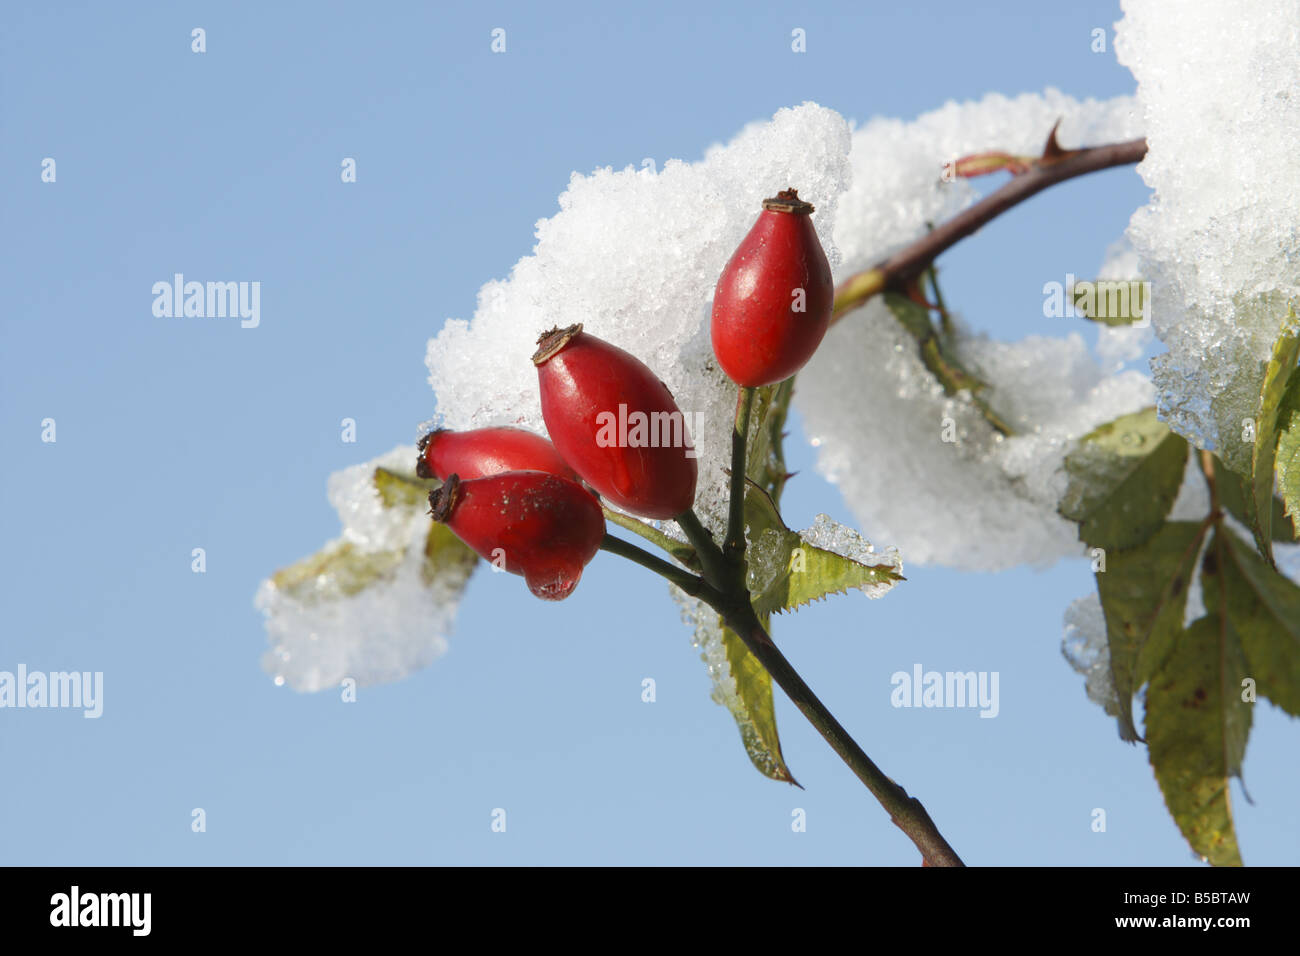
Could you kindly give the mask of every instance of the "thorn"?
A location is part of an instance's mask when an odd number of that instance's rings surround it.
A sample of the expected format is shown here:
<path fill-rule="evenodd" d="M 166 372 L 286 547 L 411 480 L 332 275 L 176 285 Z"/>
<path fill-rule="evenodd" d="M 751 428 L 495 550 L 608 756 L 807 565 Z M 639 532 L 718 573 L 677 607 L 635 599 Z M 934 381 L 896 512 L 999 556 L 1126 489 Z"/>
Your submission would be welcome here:
<path fill-rule="evenodd" d="M 1051 129 L 1045 145 L 1041 160 L 1045 162 L 1050 162 L 1058 160 L 1068 155 L 1071 151 L 1064 150 L 1060 145 L 1057 137 L 1057 133 L 1061 122 L 1061 118 L 1058 119 Z"/>
<path fill-rule="evenodd" d="M 782 481 L 788 481 L 800 473 L 798 472 L 788 472 L 783 475 Z"/>

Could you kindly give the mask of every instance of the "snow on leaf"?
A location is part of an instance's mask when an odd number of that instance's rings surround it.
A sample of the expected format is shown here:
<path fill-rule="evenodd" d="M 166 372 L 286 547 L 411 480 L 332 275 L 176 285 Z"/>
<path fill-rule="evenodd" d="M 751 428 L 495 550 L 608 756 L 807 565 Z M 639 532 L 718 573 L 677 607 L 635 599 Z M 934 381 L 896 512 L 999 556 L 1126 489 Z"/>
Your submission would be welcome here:
<path fill-rule="evenodd" d="M 673 588 L 673 595 L 682 607 L 684 620 L 692 629 L 694 644 L 700 651 L 713 683 L 712 700 L 728 709 L 736 723 L 747 755 L 757 770 L 769 778 L 798 785 L 784 761 L 777 729 L 771 676 L 736 634 L 726 627 L 715 610 Z M 770 623 L 763 617 L 762 622 L 766 629 Z"/>
<path fill-rule="evenodd" d="M 1156 419 L 1154 409 L 1148 409 L 1109 421 L 1082 438 L 1075 450 L 1066 457 L 1064 466 L 1070 482 L 1058 508 L 1062 516 L 1079 523 L 1079 538 L 1091 546 L 1109 550 L 1136 547 L 1156 532 L 1165 521 L 1183 483 L 1188 443 Z"/>
<path fill-rule="evenodd" d="M 443 653 L 460 598 L 478 557 L 445 528 L 427 518 L 427 483 L 414 476 L 415 447 L 400 447 L 381 458 L 337 472 L 329 481 L 330 498 L 343 522 L 343 534 L 316 554 L 281 569 L 260 585 L 255 604 L 264 614 L 270 645 L 262 664 L 277 682 L 304 692 L 337 686 L 346 677 L 365 685 L 401 679 Z"/>
<path fill-rule="evenodd" d="M 862 590 L 868 597 L 877 598 L 888 592 L 902 577 L 902 562 L 896 549 L 879 552 L 856 532 L 823 515 L 818 516 L 812 528 L 799 534 L 786 527 L 767 494 L 751 483 L 746 494 L 746 522 L 749 541 L 747 583 L 755 610 L 762 615 L 792 610 L 833 593 L 845 593 L 851 589 Z"/>

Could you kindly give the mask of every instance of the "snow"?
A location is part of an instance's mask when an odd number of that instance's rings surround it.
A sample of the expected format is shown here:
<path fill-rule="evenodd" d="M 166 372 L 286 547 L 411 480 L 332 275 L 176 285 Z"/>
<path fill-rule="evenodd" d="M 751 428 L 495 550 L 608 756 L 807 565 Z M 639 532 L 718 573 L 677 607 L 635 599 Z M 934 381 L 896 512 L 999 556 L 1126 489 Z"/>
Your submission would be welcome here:
<path fill-rule="evenodd" d="M 1072 602 L 1066 611 L 1062 651 L 1071 667 L 1086 678 L 1085 687 L 1087 697 L 1112 716 L 1119 714 L 1119 701 L 1111 672 L 1106 625 L 1099 595 L 1095 591 Z"/>
<path fill-rule="evenodd" d="M 587 331 L 631 352 L 660 374 L 693 428 L 700 472 L 696 511 L 715 527 L 725 512 L 726 474 L 736 390 L 714 364 L 708 330 L 711 295 L 726 261 L 760 214 L 762 200 L 790 185 L 815 206 L 814 222 L 833 268 L 839 259 L 831 237 L 839 200 L 849 180 L 849 125 L 839 114 L 811 103 L 780 111 L 768 122 L 751 124 L 726 145 L 712 147 L 698 163 L 670 160 L 661 168 L 599 169 L 588 175 L 574 174 L 559 200 L 560 212 L 537 224 L 534 252 L 516 264 L 507 279 L 483 286 L 472 320 L 451 320 L 429 344 L 426 359 L 442 425 L 456 429 L 513 423 L 543 431 L 535 369 L 530 360 L 539 333 L 580 322 Z"/>
<path fill-rule="evenodd" d="M 1144 355 L 1154 338 L 1154 332 L 1149 316 L 1129 325 L 1115 326 L 1099 325 L 1096 349 L 1100 364 L 1107 373 L 1117 372 Z M 1125 236 L 1106 249 L 1103 263 L 1095 277 L 1099 280 L 1133 281 L 1141 279 L 1140 265 L 1136 251 Z"/>
<path fill-rule="evenodd" d="M 838 279 L 873 263 L 973 201 L 970 183 L 941 181 L 943 164 L 964 154 L 998 147 L 1029 154 L 1040 151 L 1050 126 L 1061 118 L 1060 140 L 1068 146 L 1137 136 L 1132 98 L 1080 102 L 1051 89 L 1044 93 L 949 104 L 912 122 L 876 118 L 854 133 L 838 114 L 811 103 L 778 112 L 770 122 L 752 124 L 725 146 L 715 146 L 697 163 L 670 161 L 661 169 L 606 169 L 572 177 L 556 215 L 537 224 L 535 251 L 516 264 L 508 279 L 484 285 L 472 320 L 451 320 L 429 344 L 427 362 L 441 424 L 458 428 L 513 424 L 542 429 L 535 372 L 527 359 L 541 330 L 576 323 L 637 355 L 662 376 L 697 429 L 701 474 L 697 511 L 716 528 L 724 511 L 729 429 L 735 390 L 712 364 L 708 334 L 709 303 L 718 274 L 756 216 L 762 198 L 789 184 L 817 206 L 814 222 Z M 1149 385 L 1134 371 L 1108 377 L 1078 337 L 1034 339 L 1008 345 L 967 334 L 962 355 L 998 384 L 994 401 L 1026 434 L 1002 442 L 963 398 L 943 396 L 879 301 L 836 326 L 798 383 L 795 400 L 819 449 L 819 469 L 839 485 L 868 538 L 898 545 L 909 561 L 988 569 L 1046 562 L 1077 551 L 1072 527 L 1054 515 L 1061 459 L 1073 437 L 1152 400 Z M 963 440 L 955 445 L 938 441 L 943 417 L 952 417 Z"/>
<path fill-rule="evenodd" d="M 968 180 L 943 181 L 943 165 L 969 154 L 998 149 L 1020 155 L 1040 155 L 1052 125 L 1060 118 L 1058 138 L 1064 148 L 1132 139 L 1142 135 L 1133 97 L 1123 96 L 1103 101 L 1074 99 L 1050 87 L 1041 94 L 1024 94 L 1014 97 L 994 93 L 975 101 L 948 103 L 911 121 L 875 117 L 852 134 L 853 185 L 841 203 L 833 236 L 844 260 L 836 278 L 864 269 L 926 233 L 926 223 L 939 224 L 975 200 L 976 190 Z"/>
<path fill-rule="evenodd" d="M 337 686 L 346 678 L 353 678 L 359 686 L 396 680 L 431 663 L 447 649 L 446 635 L 453 624 L 464 576 L 440 577 L 430 587 L 422 579 L 423 549 L 430 522 L 425 507 L 384 508 L 371 478 L 378 465 L 409 473 L 417 454 L 414 446 L 401 446 L 375 460 L 336 472 L 329 478 L 328 496 L 343 524 L 343 534 L 327 547 L 344 543 L 392 568 L 378 582 L 350 596 L 343 596 L 339 574 L 321 574 L 313 583 L 311 600 L 282 591 L 270 580 L 262 582 L 255 604 L 264 613 L 271 647 L 263 657 L 263 667 L 278 683 L 309 692 Z"/>
<path fill-rule="evenodd" d="M 838 487 L 865 537 L 897 547 L 910 563 L 989 571 L 1083 554 L 1075 526 L 1055 513 L 1065 482 L 1061 463 L 1076 439 L 1098 425 L 1156 401 L 1173 428 L 1199 444 L 1225 442 L 1254 411 L 1259 366 L 1279 328 L 1284 299 L 1300 294 L 1300 0 L 1188 0 L 1175 15 L 1150 0 L 1126 0 L 1117 35 L 1118 57 L 1137 77 L 1137 97 L 1079 101 L 1057 91 L 952 103 L 910 121 L 877 117 L 855 129 L 835 112 L 809 102 L 753 124 L 697 161 L 573 174 L 555 215 L 536 223 L 536 246 L 504 278 L 482 286 L 471 318 L 448 320 L 427 346 L 426 361 L 440 425 L 460 429 L 505 424 L 543 430 L 531 353 L 540 332 L 576 323 L 638 356 L 661 376 L 692 423 L 701 474 L 696 510 L 716 530 L 723 520 L 734 389 L 713 363 L 708 332 L 710 301 L 718 274 L 759 213 L 761 199 L 791 185 L 818 208 L 813 219 L 838 281 L 881 260 L 975 200 L 971 183 L 943 181 L 942 167 L 959 156 L 994 149 L 1035 156 L 1055 121 L 1065 148 L 1148 136 L 1151 151 L 1138 169 L 1154 193 L 1094 277 L 1152 280 L 1149 326 L 1099 330 L 1095 355 L 1079 333 L 1003 343 L 970 331 L 956 315 L 953 348 L 963 363 L 992 386 L 981 395 L 1015 431 L 999 435 L 966 392 L 948 396 L 920 362 L 915 344 L 877 298 L 836 325 L 798 380 L 794 395 L 822 475 Z M 258 597 L 273 643 L 265 664 L 278 680 L 300 689 L 327 688 L 347 675 L 364 682 L 397 678 L 443 653 L 459 590 L 446 582 L 432 592 L 419 578 L 425 516 L 381 509 L 369 480 L 374 461 L 334 475 L 329 494 L 344 524 L 342 539 L 365 553 L 396 555 L 386 580 L 348 599 L 304 603 L 265 583 Z M 1095 595 L 1071 606 L 1067 656 L 1089 677 L 1090 693 L 1107 698 L 1099 677 Z M 720 703 L 735 705 L 713 622 L 699 636 Z M 1169 351 L 1154 361 L 1155 383 L 1130 365 L 1147 351 L 1153 334 Z M 1175 515 L 1202 507 L 1191 474 Z M 687 617 L 705 623 L 713 612 L 684 600 Z M 397 449 L 390 460 L 408 466 L 414 450 Z M 325 577 L 317 585 L 326 594 L 339 585 Z"/>
<path fill-rule="evenodd" d="M 818 454 L 818 470 L 838 487 L 867 537 L 895 544 L 911 564 L 939 564 L 967 570 L 998 570 L 1025 563 L 1041 566 L 1082 551 L 1075 527 L 1055 513 L 1065 483 L 1061 465 L 1074 440 L 1100 424 L 1152 402 L 1151 384 L 1138 371 L 1122 371 L 1116 358 L 1135 348 L 1124 336 L 1111 336 L 1101 363 L 1090 354 L 1079 333 L 1062 338 L 1034 336 L 1017 343 L 1000 343 L 960 328 L 958 352 L 963 361 L 994 387 L 985 396 L 1018 434 L 1008 439 L 996 433 L 966 395 L 948 396 L 920 362 L 915 344 L 878 299 L 839 322 L 796 382 L 795 402 Z M 1050 90 L 1011 99 L 996 94 L 965 104 L 951 103 L 914 121 L 874 120 L 853 134 L 854 184 L 841 204 L 834 238 L 850 270 L 866 269 L 968 204 L 974 196 L 968 182 L 943 183 L 936 172 L 957 156 L 996 148 L 1024 154 L 1038 154 L 1053 123 L 1061 117 L 1059 139 L 1066 147 L 1129 139 L 1139 135 L 1132 98 L 1080 102 Z M 1109 257 L 1101 272 L 1130 268 L 1116 256 Z M 958 441 L 943 441 L 946 422 Z"/>
<path fill-rule="evenodd" d="M 1133 73 L 1150 152 L 1137 169 L 1153 192 L 1150 202 L 1134 214 L 1127 234 L 1140 258 L 1142 275 L 1154 283 L 1151 322 L 1168 351 L 1152 362 L 1161 415 L 1176 431 L 1202 447 L 1216 448 L 1237 468 L 1250 449 L 1240 438 L 1242 420 L 1254 417 L 1261 376 L 1256 363 L 1266 358 L 1281 325 L 1287 297 L 1300 294 L 1300 82 L 1300 0 L 1184 0 L 1175 12 L 1159 0 L 1125 0 L 1116 36 L 1116 55 Z"/>

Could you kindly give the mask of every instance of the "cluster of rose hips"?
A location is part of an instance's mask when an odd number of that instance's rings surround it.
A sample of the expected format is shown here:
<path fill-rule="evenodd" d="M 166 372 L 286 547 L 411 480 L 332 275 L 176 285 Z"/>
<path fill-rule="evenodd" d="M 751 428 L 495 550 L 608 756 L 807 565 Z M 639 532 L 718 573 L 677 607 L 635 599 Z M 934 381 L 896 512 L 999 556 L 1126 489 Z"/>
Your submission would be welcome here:
<path fill-rule="evenodd" d="M 542 413 L 551 441 L 521 429 L 507 427 L 431 432 L 420 441 L 417 473 L 444 481 L 429 497 L 432 515 L 482 557 L 504 563 L 504 570 L 523 576 L 533 595 L 557 601 L 570 595 L 606 535 L 599 495 L 634 515 L 655 519 L 678 519 L 693 507 L 698 471 L 688 440 L 680 448 L 662 445 L 630 447 L 600 440 L 601 416 L 621 407 L 654 421 L 682 416 L 670 392 L 654 372 L 633 355 L 574 326 L 542 334 L 533 360 L 538 372 Z M 834 294 L 830 268 L 811 221 L 812 206 L 788 189 L 763 202 L 763 212 L 727 264 L 716 286 L 711 321 L 713 351 L 724 372 L 743 389 L 773 384 L 794 375 L 814 353 L 828 328 Z"/>

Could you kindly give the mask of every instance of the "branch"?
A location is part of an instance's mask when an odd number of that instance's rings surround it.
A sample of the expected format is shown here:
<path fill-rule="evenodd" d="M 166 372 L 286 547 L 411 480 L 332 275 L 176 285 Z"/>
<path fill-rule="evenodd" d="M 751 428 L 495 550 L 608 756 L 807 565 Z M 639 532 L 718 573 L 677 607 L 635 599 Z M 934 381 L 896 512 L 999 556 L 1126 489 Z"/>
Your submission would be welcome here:
<path fill-rule="evenodd" d="M 673 538 L 656 528 L 631 516 L 602 504 L 602 510 L 607 520 L 642 537 L 648 541 L 657 545 L 691 570 L 699 570 L 700 565 L 693 549 L 689 544 Z"/>
<path fill-rule="evenodd" d="M 773 642 L 753 608 L 745 582 L 743 534 L 739 540 L 739 549 L 719 546 L 690 509 L 676 520 L 694 546 L 706 575 L 695 594 L 718 613 L 803 714 L 890 815 L 892 821 L 914 842 L 928 866 L 963 866 L 961 860 L 936 827 L 922 804 L 885 775 L 820 701 Z M 744 486 L 737 487 L 734 478 L 745 469 L 748 426 L 753 396 L 752 390 L 742 389 L 739 397 L 736 429 L 733 434 L 733 486 L 729 510 L 733 524 L 737 515 L 736 502 L 743 502 Z M 653 570 L 664 570 L 641 561 Z"/>
<path fill-rule="evenodd" d="M 890 815 L 891 821 L 909 837 L 922 854 L 924 865 L 959 867 L 964 865 L 955 851 L 939 831 L 922 804 L 886 775 L 870 758 L 816 696 L 773 642 L 759 621 L 747 598 L 742 602 L 716 607 L 730 629 L 738 635 L 786 694 Z"/>
<path fill-rule="evenodd" d="M 662 576 L 689 595 L 696 596 L 707 586 L 703 579 L 666 561 L 631 543 L 606 533 L 599 548 L 626 558 Z"/>
<path fill-rule="evenodd" d="M 892 821 L 914 842 L 928 866 L 964 866 L 962 862 L 935 825 L 922 804 L 882 772 L 816 696 L 773 642 L 756 615 L 745 591 L 725 593 L 704 580 L 653 555 L 636 546 L 607 534 L 601 544 L 601 549 L 627 558 L 664 577 L 690 595 L 696 596 L 723 617 L 726 626 L 736 633 L 796 706 L 889 813 Z M 702 557 L 711 549 L 713 558 L 720 559 L 723 555 L 707 532 L 698 545 Z"/>
<path fill-rule="evenodd" d="M 1053 152 L 1054 134 L 1050 139 L 1044 156 L 1034 161 L 1027 171 L 1015 176 L 1010 182 L 873 268 L 849 277 L 837 288 L 831 322 L 835 322 L 876 294 L 886 289 L 901 290 L 924 273 L 940 254 L 996 217 L 1052 185 L 1096 171 L 1140 161 L 1148 150 L 1145 139 L 1074 150 Z"/>
<path fill-rule="evenodd" d="M 731 566 L 724 557 L 712 534 L 704 526 L 693 510 L 689 509 L 675 519 L 695 550 L 696 554 L 703 569 L 705 579 L 715 588 L 724 589 L 733 576 Z"/>

